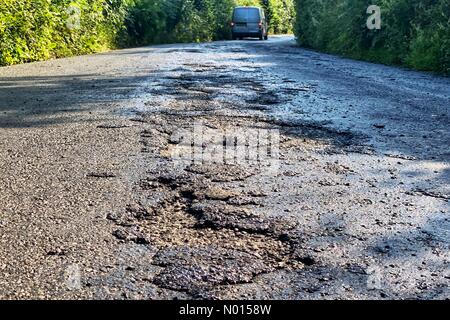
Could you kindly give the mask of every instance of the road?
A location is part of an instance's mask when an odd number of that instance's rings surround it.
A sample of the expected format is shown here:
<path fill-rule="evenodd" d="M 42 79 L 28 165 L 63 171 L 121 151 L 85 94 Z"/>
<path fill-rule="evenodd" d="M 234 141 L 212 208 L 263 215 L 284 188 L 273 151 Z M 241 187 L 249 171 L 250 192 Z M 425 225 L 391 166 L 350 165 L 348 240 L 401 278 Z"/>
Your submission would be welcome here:
<path fill-rule="evenodd" d="M 293 37 L 279 36 L 266 41 L 237 41 L 153 46 L 2 68 L 0 70 L 0 299 L 185 299 L 433 299 L 450 298 L 450 129 L 450 78 L 341 58 L 296 47 Z"/>

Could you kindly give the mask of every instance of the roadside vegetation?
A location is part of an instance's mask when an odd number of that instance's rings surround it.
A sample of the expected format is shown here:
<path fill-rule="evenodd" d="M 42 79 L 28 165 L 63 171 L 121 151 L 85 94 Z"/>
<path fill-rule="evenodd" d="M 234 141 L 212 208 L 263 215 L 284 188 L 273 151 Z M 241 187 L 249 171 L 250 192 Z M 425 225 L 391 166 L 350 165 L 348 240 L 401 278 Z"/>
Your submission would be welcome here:
<path fill-rule="evenodd" d="M 292 32 L 295 11 L 293 0 L 94 0 L 0 0 L 0 65 L 8 65 L 60 57 L 92 53 L 114 48 L 160 43 L 181 42 L 194 42 L 229 39 L 230 35 L 229 24 L 233 7 L 240 5 L 263 5 L 267 10 L 272 33 L 287 33 Z"/>
<path fill-rule="evenodd" d="M 231 38 L 229 24 L 233 7 L 240 5 L 256 5 L 265 7 L 270 23 L 270 33 L 277 34 L 296 33 L 300 45 L 353 58 L 388 64 L 403 65 L 417 69 L 450 74 L 450 1 L 446 0 L 250 0 L 0 0 L 0 66 L 103 51 L 110 49 L 159 43 L 212 41 Z M 367 17 L 366 8 L 374 3 L 382 8 L 382 30 L 369 30 L 366 25 Z"/>
<path fill-rule="evenodd" d="M 445 0 L 304 0 L 295 0 L 297 13 L 295 32 L 301 45 L 320 50 L 353 58 L 388 64 L 404 65 L 415 69 L 450 74 L 450 1 Z M 369 30 L 366 25 L 367 17 L 366 10 L 369 5 L 378 5 L 381 9 L 382 25 L 380 30 Z"/>

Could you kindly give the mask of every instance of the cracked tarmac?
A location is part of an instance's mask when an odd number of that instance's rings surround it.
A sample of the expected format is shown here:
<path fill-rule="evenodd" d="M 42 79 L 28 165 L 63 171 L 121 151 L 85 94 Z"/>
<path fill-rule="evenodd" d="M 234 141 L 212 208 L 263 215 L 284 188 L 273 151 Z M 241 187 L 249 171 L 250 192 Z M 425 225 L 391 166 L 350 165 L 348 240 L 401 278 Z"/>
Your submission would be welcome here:
<path fill-rule="evenodd" d="M 187 299 L 450 299 L 450 209 L 450 132 L 449 128 L 450 80 L 429 74 L 344 59 L 295 47 L 292 37 L 281 36 L 267 42 L 239 41 L 153 46 L 5 68 L 0 68 L 0 159 L 2 166 L 0 189 L 0 297 L 8 299 Z M 259 161 L 228 152 L 236 149 L 236 142 L 258 136 L 258 146 L 247 145 Z M 206 131 L 196 146 L 195 129 L 199 126 Z M 278 133 L 275 140 L 262 138 L 263 133 Z M 203 157 L 209 153 L 215 154 L 210 160 Z"/>

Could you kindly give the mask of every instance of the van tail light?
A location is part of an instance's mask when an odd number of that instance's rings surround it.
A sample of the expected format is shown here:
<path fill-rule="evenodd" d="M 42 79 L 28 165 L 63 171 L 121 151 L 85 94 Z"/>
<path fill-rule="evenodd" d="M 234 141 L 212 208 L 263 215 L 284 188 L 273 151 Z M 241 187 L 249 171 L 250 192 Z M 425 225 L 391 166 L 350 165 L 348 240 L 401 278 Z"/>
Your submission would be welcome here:
<path fill-rule="evenodd" d="M 263 27 L 263 23 L 262 22 L 258 22 L 260 23 L 258 24 L 260 29 Z"/>

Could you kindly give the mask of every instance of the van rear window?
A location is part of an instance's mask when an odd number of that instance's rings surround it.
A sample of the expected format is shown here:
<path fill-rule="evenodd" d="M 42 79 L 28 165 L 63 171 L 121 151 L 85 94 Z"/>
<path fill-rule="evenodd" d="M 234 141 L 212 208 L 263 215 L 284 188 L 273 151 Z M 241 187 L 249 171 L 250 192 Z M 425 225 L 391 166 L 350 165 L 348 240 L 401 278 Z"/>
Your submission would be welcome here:
<path fill-rule="evenodd" d="M 233 20 L 235 22 L 259 22 L 261 19 L 259 10 L 255 8 L 239 8 L 234 11 L 234 15 Z"/>

